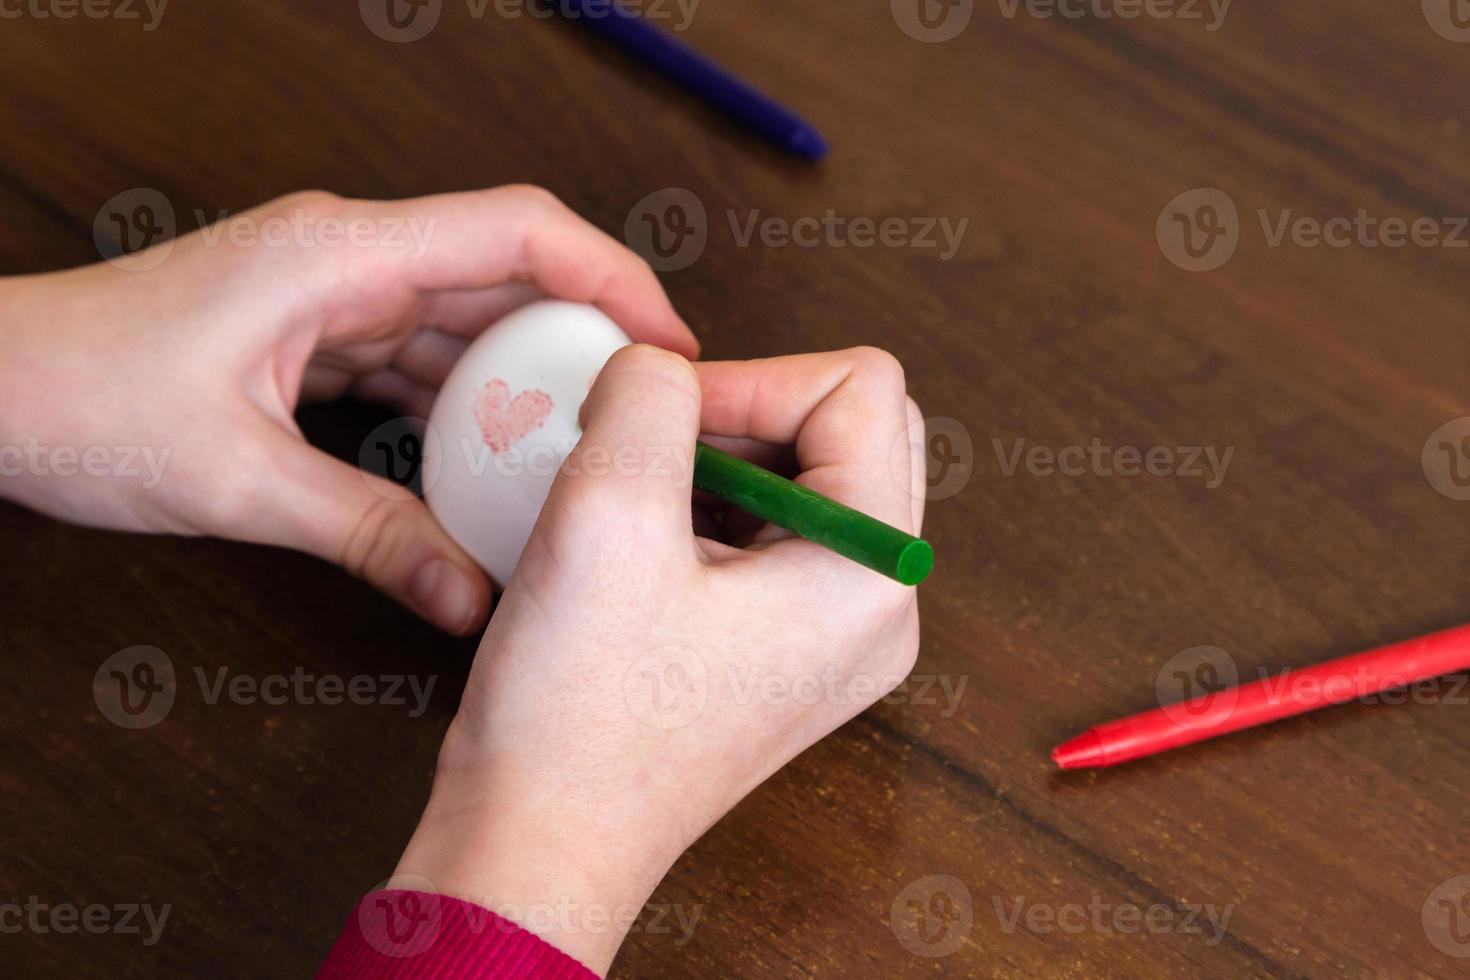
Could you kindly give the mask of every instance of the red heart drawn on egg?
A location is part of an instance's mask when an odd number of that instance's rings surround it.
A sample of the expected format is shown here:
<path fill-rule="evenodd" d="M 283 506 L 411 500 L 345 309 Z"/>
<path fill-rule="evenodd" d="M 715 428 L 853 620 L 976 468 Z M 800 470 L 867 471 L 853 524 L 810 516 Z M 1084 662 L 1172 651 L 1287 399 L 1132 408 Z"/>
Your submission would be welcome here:
<path fill-rule="evenodd" d="M 553 399 L 546 393 L 536 389 L 525 389 L 511 398 L 509 387 L 502 379 L 491 379 L 477 396 L 474 406 L 474 413 L 485 442 L 493 454 L 498 456 L 506 452 L 527 435 L 543 425 L 553 408 Z"/>

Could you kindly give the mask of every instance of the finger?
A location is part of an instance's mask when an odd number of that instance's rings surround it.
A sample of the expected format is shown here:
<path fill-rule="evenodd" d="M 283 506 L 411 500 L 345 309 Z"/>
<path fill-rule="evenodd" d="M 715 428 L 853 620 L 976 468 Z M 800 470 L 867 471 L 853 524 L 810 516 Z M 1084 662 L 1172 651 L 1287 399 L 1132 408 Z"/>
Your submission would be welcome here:
<path fill-rule="evenodd" d="M 338 397 L 361 376 L 392 366 L 409 380 L 437 392 L 470 343 L 469 339 L 427 326 L 406 339 L 389 338 L 368 344 L 322 351 L 313 358 L 301 380 L 301 398 L 310 402 Z M 484 306 L 484 316 L 453 323 L 454 328 L 469 332 L 469 323 L 478 323 L 479 332 L 499 319 L 490 306 Z M 508 313 L 515 308 L 501 299 L 494 304 Z"/>
<path fill-rule="evenodd" d="M 795 477 L 799 472 L 794 450 L 790 445 L 781 445 L 750 439 L 705 434 L 703 441 L 727 453 L 744 459 L 787 478 Z M 696 491 L 695 502 L 706 501 L 716 506 L 721 516 L 722 539 L 737 547 L 743 547 L 758 540 L 790 535 L 790 532 L 775 527 L 732 504 L 727 504 L 705 491 Z"/>
<path fill-rule="evenodd" d="M 706 433 L 703 441 L 727 453 L 741 458 L 789 478 L 797 474 L 799 470 L 794 450 L 789 444 L 779 444 L 746 438 L 736 438 Z"/>
<path fill-rule="evenodd" d="M 795 476 L 799 471 L 793 447 L 744 438 L 738 438 L 705 434 L 703 441 L 725 453 L 739 457 L 766 469 L 790 478 Z M 588 421 L 586 400 L 579 408 L 578 425 L 585 429 Z M 718 500 L 705 491 L 696 491 L 695 499 Z"/>
<path fill-rule="evenodd" d="M 546 294 L 532 283 L 509 282 L 482 289 L 453 289 L 425 293 L 420 299 L 417 319 L 420 327 L 467 338 L 475 337 L 491 324 L 512 312 L 530 303 L 546 298 Z"/>
<path fill-rule="evenodd" d="M 924 417 L 921 410 L 912 397 L 907 397 L 906 402 L 908 425 L 908 443 L 912 448 L 909 455 L 910 467 L 910 488 L 912 496 L 912 511 L 913 515 L 912 534 L 921 535 L 928 491 L 926 457 L 927 440 Z"/>
<path fill-rule="evenodd" d="M 334 365 L 319 363 L 309 363 L 303 373 L 299 396 L 301 402 L 327 401 L 341 397 L 351 386 L 356 379 L 357 374 Z"/>
<path fill-rule="evenodd" d="M 268 424 L 263 427 L 272 468 L 271 479 L 257 506 L 264 541 L 313 553 L 368 581 L 447 632 L 462 636 L 482 626 L 488 616 L 491 594 L 490 584 L 475 562 L 452 541 L 420 500 L 398 485 L 341 462 Z"/>
<path fill-rule="evenodd" d="M 396 370 L 386 369 L 362 377 L 353 384 L 351 391 L 358 398 L 391 406 L 408 416 L 425 420 L 429 418 L 437 392 L 420 384 Z"/>
<path fill-rule="evenodd" d="M 907 440 L 908 412 L 902 366 L 889 354 L 871 347 L 742 362 L 714 362 L 693 364 L 702 386 L 702 428 L 706 433 L 794 445 L 802 473 L 796 481 L 898 528 L 912 531 L 914 518 L 909 473 L 896 480 L 890 459 L 896 440 Z"/>
<path fill-rule="evenodd" d="M 393 362 L 393 368 L 411 381 L 436 392 L 442 385 L 469 345 L 469 340 L 433 329 L 424 329 L 414 335 L 396 355 Z"/>
<path fill-rule="evenodd" d="M 569 497 L 596 500 L 592 509 L 619 522 L 635 521 L 635 526 L 676 529 L 689 536 L 691 525 L 692 462 L 699 429 L 699 385 L 687 361 L 678 355 L 647 345 L 633 345 L 617 351 L 601 370 L 586 402 L 587 423 L 582 437 L 559 476 L 553 495 L 561 491 Z"/>
<path fill-rule="evenodd" d="M 362 252 L 383 263 L 390 277 L 422 292 L 483 289 L 511 282 L 531 284 L 549 297 L 597 305 L 626 331 L 635 342 L 654 344 L 696 358 L 699 347 L 691 331 L 674 310 L 651 267 L 630 249 L 583 219 L 542 188 L 510 186 L 483 191 L 440 195 L 399 202 L 355 204 L 383 218 L 410 216 L 418 221 L 421 244 L 418 249 L 379 249 Z"/>

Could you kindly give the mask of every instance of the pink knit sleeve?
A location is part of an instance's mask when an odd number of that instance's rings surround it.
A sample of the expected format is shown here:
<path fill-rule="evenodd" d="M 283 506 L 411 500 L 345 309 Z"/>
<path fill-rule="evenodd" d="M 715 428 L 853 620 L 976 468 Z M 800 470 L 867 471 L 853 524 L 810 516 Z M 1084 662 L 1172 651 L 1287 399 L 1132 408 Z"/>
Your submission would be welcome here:
<path fill-rule="evenodd" d="M 342 980 L 346 978 L 466 978 L 474 980 L 596 980 L 596 974 L 545 941 L 485 908 L 452 897 L 415 891 L 387 890 L 372 892 L 360 902 L 317 975 L 319 980 Z"/>

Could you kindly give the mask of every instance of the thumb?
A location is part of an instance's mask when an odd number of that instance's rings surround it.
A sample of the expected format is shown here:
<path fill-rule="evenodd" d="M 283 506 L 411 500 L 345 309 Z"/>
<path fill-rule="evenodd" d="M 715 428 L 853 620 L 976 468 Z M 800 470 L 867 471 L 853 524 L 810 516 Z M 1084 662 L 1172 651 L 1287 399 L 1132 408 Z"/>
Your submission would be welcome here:
<path fill-rule="evenodd" d="M 271 475 L 269 486 L 262 488 L 260 501 L 261 537 L 270 543 L 311 553 L 337 564 L 385 592 L 443 630 L 465 636 L 486 622 L 492 590 L 483 571 L 446 533 L 422 502 L 405 488 L 333 458 L 287 432 L 270 425 Z"/>
<path fill-rule="evenodd" d="M 583 407 L 584 433 L 558 480 L 571 492 L 595 488 L 602 510 L 642 516 L 663 525 L 668 520 L 685 529 L 690 527 L 693 456 L 700 423 L 701 401 L 699 381 L 687 359 L 660 348 L 639 344 L 620 349 L 604 364 Z"/>

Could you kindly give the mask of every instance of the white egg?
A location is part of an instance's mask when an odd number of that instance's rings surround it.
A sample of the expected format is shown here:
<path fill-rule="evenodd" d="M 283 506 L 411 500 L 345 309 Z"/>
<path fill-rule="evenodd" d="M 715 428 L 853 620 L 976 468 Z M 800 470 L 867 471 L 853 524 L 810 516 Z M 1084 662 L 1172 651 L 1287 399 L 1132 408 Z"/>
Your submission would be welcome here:
<path fill-rule="evenodd" d="M 506 315 L 475 340 L 454 367 L 436 398 L 423 444 L 426 503 L 446 531 L 499 583 L 506 584 L 514 570 L 560 466 L 579 439 L 578 412 L 599 370 L 613 353 L 631 341 L 615 323 L 594 306 L 543 300 Z"/>

